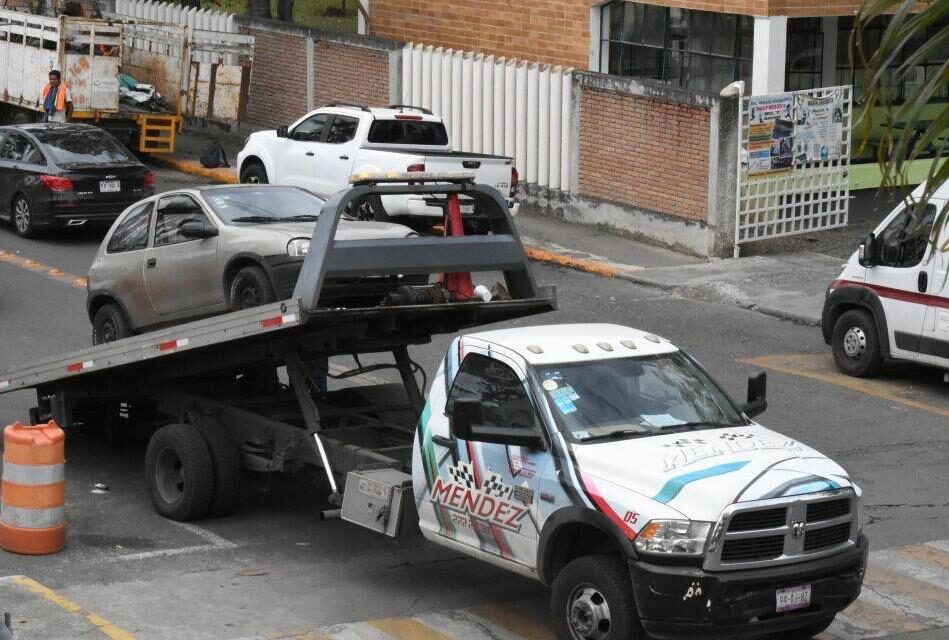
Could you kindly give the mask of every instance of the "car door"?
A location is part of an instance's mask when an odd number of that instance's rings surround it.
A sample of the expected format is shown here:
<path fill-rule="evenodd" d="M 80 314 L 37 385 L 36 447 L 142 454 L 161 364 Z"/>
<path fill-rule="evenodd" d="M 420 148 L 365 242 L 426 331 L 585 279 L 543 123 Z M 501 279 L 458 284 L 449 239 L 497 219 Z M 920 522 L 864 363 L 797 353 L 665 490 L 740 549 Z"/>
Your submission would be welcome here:
<path fill-rule="evenodd" d="M 325 136 L 333 114 L 319 113 L 304 120 L 292 128 L 288 133 L 288 137 L 279 139 L 280 149 L 276 158 L 277 169 L 275 183 L 301 187 L 319 194 L 318 165 L 321 161 L 321 142 Z"/>
<path fill-rule="evenodd" d="M 121 304 L 133 328 L 137 329 L 157 322 L 157 316 L 147 294 L 144 279 L 145 262 L 151 226 L 151 218 L 154 202 L 150 201 L 135 207 L 124 216 L 109 236 L 105 251 L 92 264 L 89 272 L 90 294 L 107 293 Z"/>
<path fill-rule="evenodd" d="M 513 561 L 526 567 L 534 567 L 539 536 L 537 497 L 540 493 L 540 483 L 551 463 L 548 450 L 489 442 L 467 441 L 457 437 L 453 458 L 438 467 L 439 475 L 430 496 L 450 521 L 449 533 L 454 541 L 476 550 Z M 446 405 L 450 423 L 458 398 L 475 399 L 483 409 L 483 425 L 522 428 L 526 432 L 542 432 L 540 419 L 527 390 L 526 376 L 518 363 L 498 351 L 469 345 L 451 388 Z"/>
<path fill-rule="evenodd" d="M 342 115 L 335 115 L 320 150 L 321 156 L 319 173 L 317 177 L 317 194 L 326 197 L 346 187 L 349 183 L 357 149 L 356 137 L 360 121 L 357 117 Z"/>
<path fill-rule="evenodd" d="M 0 144 L 0 176 L 4 185 L 0 188 L 0 201 L 4 206 L 4 210 L 9 211 L 15 194 L 24 190 L 32 209 L 36 204 L 32 202 L 34 195 L 28 179 L 31 175 L 35 175 L 38 169 L 45 165 L 45 160 L 35 144 L 26 136 L 16 131 L 7 131 Z"/>
<path fill-rule="evenodd" d="M 207 313 L 216 305 L 222 305 L 225 301 L 221 274 L 217 266 L 218 237 L 195 239 L 184 236 L 181 230 L 184 222 L 197 221 L 216 228 L 214 221 L 194 198 L 187 194 L 171 194 L 158 199 L 152 242 L 145 256 L 144 279 L 149 298 L 158 314 L 169 320 L 170 316 L 185 317 Z"/>
<path fill-rule="evenodd" d="M 10 164 L 10 158 L 6 156 L 7 149 L 6 140 L 8 136 L 8 130 L 0 130 L 0 211 L 5 216 L 10 215 L 13 192 L 12 193 L 13 170 Z"/>
<path fill-rule="evenodd" d="M 931 265 L 929 259 L 929 237 L 935 215 L 935 208 L 931 203 L 924 209 L 916 204 L 904 205 L 878 234 L 875 242 L 877 257 L 875 266 L 867 270 L 866 284 L 878 294 L 885 311 L 892 356 L 917 361 L 920 357 L 922 334 L 926 317 Z"/>
<path fill-rule="evenodd" d="M 931 248 L 928 307 L 924 330 L 921 359 L 938 366 L 949 369 L 949 253 L 944 249 L 949 246 L 949 225 L 944 222 L 936 241 L 936 251 Z M 933 201 L 934 212 L 938 212 L 946 206 L 945 201 Z"/>

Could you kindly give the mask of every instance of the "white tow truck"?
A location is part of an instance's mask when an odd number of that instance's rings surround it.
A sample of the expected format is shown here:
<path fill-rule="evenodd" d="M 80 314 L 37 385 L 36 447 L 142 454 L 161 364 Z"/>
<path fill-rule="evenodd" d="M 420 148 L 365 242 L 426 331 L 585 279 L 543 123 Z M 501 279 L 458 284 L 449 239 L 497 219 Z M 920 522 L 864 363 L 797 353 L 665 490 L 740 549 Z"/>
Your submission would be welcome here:
<path fill-rule="evenodd" d="M 54 419 L 67 430 L 105 428 L 115 432 L 144 431 L 150 438 L 144 465 L 153 503 L 160 514 L 180 521 L 229 512 L 239 504 L 241 468 L 276 472 L 306 464 L 323 468 L 330 493 L 324 513 L 394 537 L 415 531 L 416 521 L 428 540 L 552 586 L 551 613 L 559 640 L 619 640 L 733 637 L 803 638 L 818 633 L 860 594 L 869 544 L 861 531 L 860 490 L 841 467 L 816 451 L 751 420 L 766 407 L 764 374 L 749 380 L 749 402 L 738 406 L 697 362 L 662 337 L 625 327 L 599 324 L 520 327 L 474 333 L 453 339 L 424 399 L 408 349 L 441 334 L 550 311 L 557 307 L 553 291 L 536 286 L 504 199 L 496 190 L 463 179 L 420 174 L 411 186 L 398 174 L 388 184 L 364 183 L 330 198 L 320 217 L 292 299 L 100 345 L 0 373 L 0 392 L 35 387 L 38 399 L 32 422 Z M 473 198 L 487 216 L 491 234 L 387 240 L 335 241 L 335 227 L 350 205 L 367 196 L 414 195 Z M 379 305 L 362 308 L 323 308 L 318 303 L 325 278 L 433 271 L 503 273 L 505 285 L 493 299 L 470 298 L 439 285 L 405 287 Z M 396 369 L 401 382 L 351 386 L 336 382 L 383 368 Z M 271 385 L 263 374 L 283 368 L 289 385 Z M 356 364 L 341 373 L 338 362 L 350 356 Z"/>
<path fill-rule="evenodd" d="M 492 186 L 507 197 L 507 204 L 512 214 L 516 214 L 519 206 L 515 200 L 518 183 L 518 174 L 511 158 L 453 151 L 443 119 L 424 108 L 400 105 L 378 108 L 342 103 L 331 103 L 307 114 L 289 126 L 250 134 L 237 158 L 237 170 L 241 182 L 263 182 L 299 186 L 325 198 L 346 187 L 350 176 L 357 173 L 414 172 L 442 173 L 462 171 L 475 173 L 475 183 Z M 400 194 L 369 198 L 356 205 L 354 215 L 360 219 L 384 221 L 399 218 L 398 222 L 412 226 L 429 225 L 442 221 L 443 205 L 432 197 L 419 194 Z M 462 213 L 468 218 L 477 215 L 474 201 L 462 199 Z"/>

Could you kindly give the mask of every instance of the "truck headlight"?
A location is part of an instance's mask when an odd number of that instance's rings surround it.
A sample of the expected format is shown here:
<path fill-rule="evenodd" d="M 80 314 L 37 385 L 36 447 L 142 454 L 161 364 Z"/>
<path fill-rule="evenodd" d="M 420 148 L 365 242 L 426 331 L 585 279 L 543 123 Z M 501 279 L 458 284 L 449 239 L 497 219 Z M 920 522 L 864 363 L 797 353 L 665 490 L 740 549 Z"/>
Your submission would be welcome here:
<path fill-rule="evenodd" d="M 287 246 L 287 254 L 292 257 L 303 257 L 307 254 L 311 240 L 308 238 L 295 238 L 290 241 Z"/>
<path fill-rule="evenodd" d="M 651 520 L 638 534 L 634 542 L 636 549 L 641 553 L 698 556 L 703 554 L 708 536 L 712 523 L 683 520 Z"/>

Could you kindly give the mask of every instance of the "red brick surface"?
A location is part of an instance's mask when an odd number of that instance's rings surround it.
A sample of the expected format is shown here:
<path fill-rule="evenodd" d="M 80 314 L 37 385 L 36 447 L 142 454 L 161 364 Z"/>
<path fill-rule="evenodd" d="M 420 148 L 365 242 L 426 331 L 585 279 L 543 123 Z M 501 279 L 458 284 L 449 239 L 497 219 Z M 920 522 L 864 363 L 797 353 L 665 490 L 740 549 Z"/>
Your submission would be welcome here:
<path fill-rule="evenodd" d="M 333 101 L 353 102 L 373 106 L 383 106 L 389 103 L 389 52 L 318 40 L 315 44 L 316 68 L 316 104 L 320 105 Z"/>

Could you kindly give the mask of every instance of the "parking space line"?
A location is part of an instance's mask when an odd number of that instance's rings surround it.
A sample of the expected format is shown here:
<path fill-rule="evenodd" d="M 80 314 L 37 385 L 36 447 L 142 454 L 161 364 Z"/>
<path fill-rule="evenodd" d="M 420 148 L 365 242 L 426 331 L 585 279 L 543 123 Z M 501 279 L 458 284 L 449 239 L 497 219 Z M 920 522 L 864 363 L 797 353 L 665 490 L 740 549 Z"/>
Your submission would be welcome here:
<path fill-rule="evenodd" d="M 113 640 L 134 640 L 135 636 L 95 613 L 87 611 L 80 605 L 59 594 L 42 584 L 26 576 L 18 575 L 10 577 L 13 582 L 44 598 L 48 601 L 73 614 L 80 615 L 97 628 L 104 635 Z"/>
<path fill-rule="evenodd" d="M 366 623 L 376 629 L 399 640 L 452 640 L 451 638 L 412 618 L 387 618 L 369 621 Z"/>
<path fill-rule="evenodd" d="M 851 377 L 838 372 L 834 368 L 831 355 L 822 354 L 774 355 L 742 359 L 738 359 L 739 362 L 840 386 L 891 402 L 900 404 L 941 416 L 949 417 L 949 407 L 942 407 L 925 403 L 908 396 L 904 387 L 896 383 Z"/>
<path fill-rule="evenodd" d="M 544 620 L 522 613 L 523 607 L 514 608 L 503 604 L 493 604 L 468 608 L 467 612 L 484 619 L 527 640 L 554 640 L 554 634 L 550 627 Z"/>
<path fill-rule="evenodd" d="M 206 529 L 192 524 L 168 520 L 169 524 L 181 528 L 206 541 L 206 544 L 166 549 L 161 549 L 137 553 L 112 556 L 104 559 L 102 561 L 113 562 L 141 560 L 158 557 L 165 557 L 193 553 L 232 549 L 238 547 L 235 543 L 225 539 Z"/>
<path fill-rule="evenodd" d="M 81 289 L 86 289 L 86 278 L 65 272 L 58 268 L 49 266 L 21 255 L 5 250 L 0 249 L 0 262 L 6 263 L 40 275 L 49 279 Z"/>

